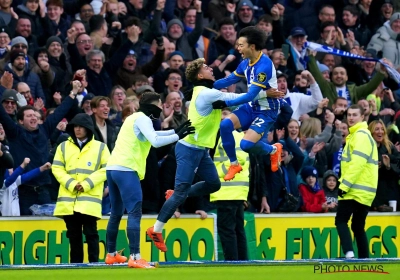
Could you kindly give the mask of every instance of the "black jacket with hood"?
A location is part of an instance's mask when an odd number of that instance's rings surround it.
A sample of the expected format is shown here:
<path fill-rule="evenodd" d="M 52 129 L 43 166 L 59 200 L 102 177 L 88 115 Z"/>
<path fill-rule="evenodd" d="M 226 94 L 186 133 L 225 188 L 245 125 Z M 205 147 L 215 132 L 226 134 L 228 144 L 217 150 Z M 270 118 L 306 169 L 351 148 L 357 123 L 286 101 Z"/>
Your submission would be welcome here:
<path fill-rule="evenodd" d="M 328 170 L 324 173 L 323 178 L 323 185 L 322 187 L 324 191 L 327 203 L 338 203 L 338 177 L 332 170 Z M 327 179 L 332 176 L 334 176 L 335 177 L 337 182 L 336 187 L 332 190 L 329 189 L 326 184 Z M 327 209 L 330 212 L 337 212 L 337 205 L 336 207 Z"/>

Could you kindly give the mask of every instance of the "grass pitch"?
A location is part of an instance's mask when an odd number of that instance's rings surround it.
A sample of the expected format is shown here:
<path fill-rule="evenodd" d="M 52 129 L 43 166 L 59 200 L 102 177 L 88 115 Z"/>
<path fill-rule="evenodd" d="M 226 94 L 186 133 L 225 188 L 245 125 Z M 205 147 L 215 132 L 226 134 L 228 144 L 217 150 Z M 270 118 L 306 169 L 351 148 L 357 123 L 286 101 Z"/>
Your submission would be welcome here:
<path fill-rule="evenodd" d="M 382 264 L 385 273 L 359 272 L 324 273 L 316 272 L 313 264 L 291 265 L 284 264 L 280 265 L 267 265 L 263 264 L 248 266 L 235 266 L 233 265 L 225 266 L 175 267 L 161 266 L 155 269 L 132 269 L 125 267 L 99 267 L 87 269 L 81 268 L 68 269 L 64 268 L 59 269 L 55 268 L 49 269 L 15 269 L 9 270 L 0 268 L 0 278 L 9 280 L 18 279 L 38 279 L 49 280 L 53 279 L 60 280 L 69 280 L 82 279 L 86 280 L 115 279 L 121 279 L 125 278 L 145 280 L 153 280 L 157 279 L 162 280 L 215 280 L 226 279 L 230 280 L 241 279 L 259 280 L 272 279 L 304 279 L 308 280 L 319 279 L 338 279 L 342 280 L 359 279 L 366 280 L 371 279 L 375 280 L 386 279 L 400 279 L 400 264 Z"/>

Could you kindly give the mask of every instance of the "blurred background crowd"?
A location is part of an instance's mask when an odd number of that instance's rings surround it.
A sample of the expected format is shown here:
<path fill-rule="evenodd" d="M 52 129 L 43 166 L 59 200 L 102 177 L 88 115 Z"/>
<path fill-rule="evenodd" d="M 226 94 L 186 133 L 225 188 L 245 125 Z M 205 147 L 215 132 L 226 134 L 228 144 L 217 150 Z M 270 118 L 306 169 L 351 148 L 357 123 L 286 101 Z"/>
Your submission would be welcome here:
<path fill-rule="evenodd" d="M 268 156 L 241 154 L 246 169 L 238 181 L 222 183 L 248 187 L 248 197 L 244 203 L 249 211 L 266 213 L 283 212 L 336 212 L 341 153 L 349 133 L 345 110 L 352 104 L 360 104 L 365 110 L 365 118 L 379 151 L 379 179 L 377 192 L 371 211 L 393 211 L 388 202 L 399 199 L 400 119 L 399 84 L 388 75 L 385 68 L 376 61 L 364 61 L 322 53 L 308 52 L 305 63 L 302 54 L 304 43 L 309 41 L 374 59 L 385 58 L 388 65 L 400 71 L 400 0 L 102 0 L 0 0 L 0 152 L 1 182 L 28 157 L 31 163 L 24 167 L 26 173 L 52 161 L 57 146 L 68 137 L 65 132 L 67 123 L 78 113 L 85 113 L 91 116 L 95 130 L 94 139 L 104 142 L 112 153 L 119 129 L 127 116 L 139 110 L 139 99 L 148 91 L 160 93 L 163 109 L 160 119 L 152 121 L 156 130 L 174 129 L 185 122 L 191 96 L 186 94 L 193 86 L 184 78 L 185 69 L 195 58 L 204 57 L 213 70 L 216 80 L 225 77 L 235 70 L 242 59 L 235 46 L 240 30 L 248 26 L 257 26 L 268 35 L 263 52 L 270 57 L 277 71 L 278 89 L 286 94 L 284 98 L 292 106 L 293 114 L 289 123 L 270 132 L 268 142 L 281 142 L 283 146 L 281 169 L 272 173 Z M 144 214 L 157 214 L 165 199 L 164 192 L 174 187 L 176 164 L 173 145 L 152 149 L 147 159 L 146 176 L 142 182 Z M 31 206 L 56 203 L 59 185 L 49 169 L 39 176 L 18 186 L 20 215 L 32 215 Z M 214 208 L 209 196 L 194 200 L 190 199 L 174 214 L 197 213 L 203 217 Z M 225 173 L 230 164 L 217 137 L 215 149 L 209 151 L 220 173 Z M 247 91 L 246 79 L 224 91 L 242 93 Z M 108 188 L 105 182 L 103 198 L 103 214 L 109 213 Z M 235 108 L 225 108 L 222 113 L 225 118 Z M 73 79 L 81 82 L 81 88 L 72 88 Z"/>

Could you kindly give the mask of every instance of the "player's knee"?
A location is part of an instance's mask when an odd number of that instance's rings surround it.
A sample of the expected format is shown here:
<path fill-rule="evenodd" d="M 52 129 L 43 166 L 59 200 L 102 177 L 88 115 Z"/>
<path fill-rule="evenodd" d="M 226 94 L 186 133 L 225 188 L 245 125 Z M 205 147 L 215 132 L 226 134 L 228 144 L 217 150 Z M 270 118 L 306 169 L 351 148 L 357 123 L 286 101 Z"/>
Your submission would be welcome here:
<path fill-rule="evenodd" d="M 244 151 L 249 153 L 255 145 L 256 144 L 252 142 L 244 139 L 242 139 L 240 143 L 240 148 Z"/>
<path fill-rule="evenodd" d="M 221 186 L 221 182 L 219 180 L 218 182 L 216 181 L 216 182 L 209 183 L 208 182 L 209 186 L 210 193 L 218 192 L 216 191 L 220 190 Z"/>
<path fill-rule="evenodd" d="M 222 132 L 232 132 L 234 130 L 234 126 L 232 121 L 231 120 L 226 118 L 227 119 L 222 120 L 220 126 L 221 133 Z"/>

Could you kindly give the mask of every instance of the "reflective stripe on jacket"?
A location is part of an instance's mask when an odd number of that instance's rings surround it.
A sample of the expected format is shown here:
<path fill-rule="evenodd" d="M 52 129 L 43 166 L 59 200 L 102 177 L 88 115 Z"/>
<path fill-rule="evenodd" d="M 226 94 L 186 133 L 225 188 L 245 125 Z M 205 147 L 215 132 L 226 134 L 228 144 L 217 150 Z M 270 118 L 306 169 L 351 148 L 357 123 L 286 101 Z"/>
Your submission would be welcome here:
<path fill-rule="evenodd" d="M 103 191 L 104 181 L 106 181 L 106 165 L 110 154 L 107 146 L 103 143 L 93 139 L 84 146 L 81 150 L 73 141 L 71 137 L 69 139 L 58 146 L 54 159 L 52 167 L 53 174 L 60 184 L 59 192 L 55 210 L 54 216 L 72 215 L 74 211 L 96 217 L 101 218 L 101 212 Z M 85 191 L 79 192 L 74 188 L 79 182 Z"/>
<path fill-rule="evenodd" d="M 221 200 L 241 200 L 246 201 L 248 196 L 249 188 L 249 168 L 250 166 L 248 154 L 240 148 L 240 143 L 245 133 L 240 133 L 234 130 L 233 135 L 235 139 L 236 147 L 235 146 L 238 163 L 242 166 L 243 170 L 239 173 L 236 174 L 234 179 L 230 181 L 225 182 L 223 178 L 227 173 L 230 165 L 230 161 L 225 152 L 223 148 L 221 139 L 219 139 L 217 147 L 214 156 L 214 162 L 221 182 L 221 186 L 220 190 L 214 193 L 210 194 L 210 202 Z"/>
<path fill-rule="evenodd" d="M 338 198 L 348 200 L 353 199 L 364 205 L 371 206 L 372 202 L 375 198 L 378 180 L 378 152 L 376 143 L 367 127 L 367 122 L 361 122 L 349 128 L 350 133 L 346 139 L 346 144 L 342 152 L 341 167 L 341 175 L 339 188 L 346 192 L 343 198 Z"/>

